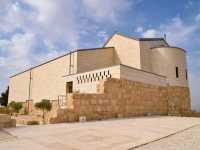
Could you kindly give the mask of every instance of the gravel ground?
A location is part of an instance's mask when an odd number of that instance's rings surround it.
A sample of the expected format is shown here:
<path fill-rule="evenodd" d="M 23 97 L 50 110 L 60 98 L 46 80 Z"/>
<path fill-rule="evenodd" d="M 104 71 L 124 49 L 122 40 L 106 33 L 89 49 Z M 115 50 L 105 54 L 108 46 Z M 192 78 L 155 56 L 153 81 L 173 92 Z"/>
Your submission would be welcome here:
<path fill-rule="evenodd" d="M 177 134 L 171 136 L 160 140 L 158 141 L 153 142 L 135 149 L 138 150 L 200 150 L 200 125 L 194 127 Z"/>

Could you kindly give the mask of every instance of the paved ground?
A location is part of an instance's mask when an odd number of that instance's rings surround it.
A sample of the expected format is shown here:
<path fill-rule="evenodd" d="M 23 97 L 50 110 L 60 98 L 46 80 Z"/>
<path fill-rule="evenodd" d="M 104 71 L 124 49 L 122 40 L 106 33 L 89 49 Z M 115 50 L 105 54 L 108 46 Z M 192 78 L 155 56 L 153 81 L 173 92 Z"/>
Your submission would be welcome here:
<path fill-rule="evenodd" d="M 143 118 L 138 118 L 115 120 L 100 121 L 96 122 L 76 123 L 57 124 L 51 125 L 29 126 L 24 126 L 10 129 L 6 129 L 6 131 L 2 135 L 8 132 L 14 136 L 8 135 L 7 140 L 0 139 L 0 149 L 5 150 L 56 150 L 81 150 L 85 149 L 90 150 L 117 150 L 130 149 L 136 147 L 141 150 L 150 148 L 154 150 L 159 149 L 176 149 L 180 150 L 179 145 L 182 149 L 186 148 L 186 150 L 193 148 L 198 149 L 200 145 L 199 141 L 200 139 L 200 118 L 171 117 L 141 117 Z M 159 139 L 172 134 L 176 134 L 158 141 L 152 143 L 151 142 Z M 150 144 L 142 146 L 141 145 L 150 142 Z M 187 148 L 183 146 L 189 143 Z M 196 143 L 195 147 L 191 146 Z M 2 132 L 0 130 L 0 137 Z M 168 148 L 168 145 L 172 147 Z"/>
<path fill-rule="evenodd" d="M 144 146 L 142 146 L 135 150 L 200 150 L 200 125 L 199 125 L 184 131 L 174 135 L 163 139 L 155 142 L 153 142 Z"/>

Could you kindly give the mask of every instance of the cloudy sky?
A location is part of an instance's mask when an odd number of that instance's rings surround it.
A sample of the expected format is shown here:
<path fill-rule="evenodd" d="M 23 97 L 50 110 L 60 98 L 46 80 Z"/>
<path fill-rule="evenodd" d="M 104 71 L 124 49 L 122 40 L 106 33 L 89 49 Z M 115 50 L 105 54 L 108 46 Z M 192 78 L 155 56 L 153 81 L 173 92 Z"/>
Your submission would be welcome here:
<path fill-rule="evenodd" d="M 186 49 L 188 56 L 189 75 L 192 98 L 192 104 L 194 109 L 200 109 L 200 34 L 200 0 L 114 0 L 0 0 L 0 92 L 4 91 L 8 84 L 9 76 L 15 73 L 60 55 L 74 49 L 81 48 L 98 47 L 103 45 L 107 38 L 117 31 L 135 37 L 162 37 L 165 32 L 167 35 L 167 40 L 171 45 L 175 45 Z"/>

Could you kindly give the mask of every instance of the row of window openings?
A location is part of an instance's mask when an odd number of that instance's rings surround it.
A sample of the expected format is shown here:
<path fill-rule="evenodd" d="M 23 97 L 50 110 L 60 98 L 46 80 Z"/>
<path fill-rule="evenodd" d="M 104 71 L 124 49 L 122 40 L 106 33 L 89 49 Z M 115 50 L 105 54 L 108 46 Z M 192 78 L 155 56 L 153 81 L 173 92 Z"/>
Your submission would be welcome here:
<path fill-rule="evenodd" d="M 175 69 L 176 73 L 176 78 L 179 78 L 179 69 L 177 65 Z M 187 68 L 185 71 L 185 77 L 187 81 L 188 77 Z"/>
<path fill-rule="evenodd" d="M 77 80 L 78 84 L 83 83 L 89 82 L 98 81 L 105 78 L 111 78 L 112 77 L 109 70 L 107 71 L 100 72 L 98 73 L 88 74 L 80 76 L 77 77 Z"/>
<path fill-rule="evenodd" d="M 102 72 L 89 74 L 78 76 L 77 79 L 78 80 L 90 78 L 94 78 L 99 76 L 103 76 L 110 75 L 110 71 L 108 70 L 109 71 L 104 71 Z"/>

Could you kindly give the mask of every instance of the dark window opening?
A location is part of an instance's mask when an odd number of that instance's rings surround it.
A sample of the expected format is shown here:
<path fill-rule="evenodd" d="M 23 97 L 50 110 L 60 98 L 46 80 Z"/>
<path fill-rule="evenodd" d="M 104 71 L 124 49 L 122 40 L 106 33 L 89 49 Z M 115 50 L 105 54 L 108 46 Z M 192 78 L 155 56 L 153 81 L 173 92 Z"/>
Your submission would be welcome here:
<path fill-rule="evenodd" d="M 179 69 L 176 65 L 176 78 L 179 78 Z"/>
<path fill-rule="evenodd" d="M 186 80 L 188 79 L 188 74 L 187 69 L 185 70 Z"/>
<path fill-rule="evenodd" d="M 66 85 L 66 93 L 72 93 L 73 91 L 73 82 L 67 82 Z"/>

